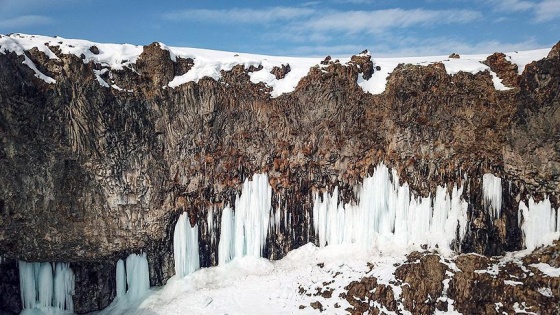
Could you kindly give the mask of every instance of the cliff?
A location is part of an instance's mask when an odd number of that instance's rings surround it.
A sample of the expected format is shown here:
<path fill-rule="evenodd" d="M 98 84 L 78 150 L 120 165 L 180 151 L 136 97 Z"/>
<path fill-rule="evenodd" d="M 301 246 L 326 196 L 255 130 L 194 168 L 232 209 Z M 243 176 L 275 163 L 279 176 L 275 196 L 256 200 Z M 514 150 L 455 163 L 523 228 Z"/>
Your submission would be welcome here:
<path fill-rule="evenodd" d="M 139 52 L 133 58 L 102 60 L 108 48 L 92 44 L 78 55 L 64 39 L 36 40 L 33 47 L 21 44 L 31 38 L 20 34 L 0 37 L 0 179 L 0 252 L 6 272 L 0 286 L 0 299 L 0 309 L 17 312 L 19 292 L 15 260 L 69 262 L 76 275 L 75 310 L 80 313 L 106 307 L 115 295 L 115 261 L 132 253 L 147 252 L 151 285 L 161 285 L 174 273 L 172 235 L 180 213 L 187 212 L 191 223 L 200 225 L 199 249 L 201 267 L 218 264 L 218 244 L 212 241 L 208 221 L 217 220 L 225 205 L 233 205 L 244 180 L 257 173 L 266 173 L 273 191 L 272 206 L 290 221 L 267 239 L 263 256 L 276 259 L 309 242 L 319 242 L 312 228 L 313 192 L 339 189 L 341 202 L 357 201 L 354 189 L 381 162 L 392 168 L 417 196 L 435 195 L 438 185 L 464 186 L 462 198 L 469 204 L 467 234 L 454 250 L 491 256 L 524 249 L 518 202 L 547 198 L 556 209 L 560 192 L 560 43 L 554 46 L 546 58 L 527 64 L 521 74 L 503 54 L 488 56 L 481 71 L 448 73 L 449 61 L 420 64 L 399 64 L 389 73 L 384 91 L 377 94 L 364 91 L 360 82 L 372 82 L 387 70 L 366 52 L 341 62 L 330 58 L 313 62 L 291 92 L 280 93 L 282 80 L 297 70 L 294 64 L 280 63 L 265 75 L 267 64 L 243 61 L 209 75 L 193 73 L 205 59 L 179 53 L 161 44 L 126 48 Z M 483 198 L 483 175 L 490 173 L 503 179 L 501 213 L 494 218 Z M 461 292 L 461 279 L 454 279 L 450 290 Z M 508 88 L 496 89 L 496 75 Z M 255 74 L 275 78 L 256 82 Z"/>

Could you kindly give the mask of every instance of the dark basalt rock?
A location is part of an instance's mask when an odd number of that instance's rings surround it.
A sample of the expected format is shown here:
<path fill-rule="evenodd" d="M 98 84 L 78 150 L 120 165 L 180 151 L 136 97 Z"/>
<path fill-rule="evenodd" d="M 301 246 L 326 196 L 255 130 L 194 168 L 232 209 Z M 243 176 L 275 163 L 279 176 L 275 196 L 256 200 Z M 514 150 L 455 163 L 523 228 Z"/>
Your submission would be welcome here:
<path fill-rule="evenodd" d="M 169 52 L 156 43 L 145 47 L 137 62 L 118 71 L 107 69 L 100 77 L 124 90 L 101 87 L 92 70 L 104 71 L 102 66 L 52 50 L 61 58 L 53 61 L 36 49 L 25 53 L 42 72 L 56 80 L 56 84 L 45 84 L 12 52 L 0 57 L 0 256 L 13 260 L 71 262 L 80 287 L 75 296 L 75 307 L 80 313 L 105 307 L 114 297 L 114 262 L 133 252 L 146 252 L 150 263 L 151 285 L 163 285 L 174 272 L 172 245 L 173 227 L 180 213 L 187 212 L 192 223 L 198 222 L 202 267 L 216 264 L 219 233 L 219 219 L 211 231 L 206 223 L 210 208 L 216 220 L 225 205 L 233 205 L 243 181 L 254 173 L 266 172 L 274 192 L 273 207 L 282 209 L 282 215 L 290 219 L 267 238 L 265 256 L 276 260 L 292 249 L 314 240 L 311 218 L 313 191 L 326 191 L 338 185 L 343 202 L 355 200 L 353 189 L 380 161 L 397 170 L 402 182 L 408 182 L 415 195 L 428 196 L 439 185 L 463 185 L 465 198 L 469 203 L 469 233 L 462 244 L 453 244 L 457 251 L 494 255 L 523 248 L 517 213 L 518 201 L 547 194 L 556 208 L 560 187 L 560 109 L 560 71 L 559 44 L 545 59 L 528 65 L 519 80 L 519 88 L 496 92 L 489 72 L 446 74 L 443 63 L 426 66 L 400 65 L 389 76 L 386 91 L 380 95 L 365 94 L 356 83 L 359 75 L 368 80 L 375 69 L 369 54 L 355 55 L 347 65 L 326 58 L 322 66 L 311 68 L 293 92 L 271 99 L 267 86 L 250 82 L 248 73 L 260 69 L 237 66 L 223 74 L 219 81 L 207 78 L 172 88 L 164 88 L 174 77 L 188 72 L 197 60 L 178 58 L 173 62 Z M 490 171 L 503 179 L 504 198 L 501 218 L 491 219 L 482 202 L 482 175 Z M 19 307 L 8 295 L 0 295 L 0 307 L 9 312 Z M 498 56 L 488 64 L 503 68 L 509 73 L 513 69 Z M 446 308 L 436 303 L 425 311 Z M 0 281 L 0 289 L 13 280 Z M 288 66 L 277 74 L 287 74 Z"/>
<path fill-rule="evenodd" d="M 0 259 L 0 313 L 5 314 L 18 314 L 22 309 L 20 293 L 19 272 L 17 261 L 10 259 Z"/>

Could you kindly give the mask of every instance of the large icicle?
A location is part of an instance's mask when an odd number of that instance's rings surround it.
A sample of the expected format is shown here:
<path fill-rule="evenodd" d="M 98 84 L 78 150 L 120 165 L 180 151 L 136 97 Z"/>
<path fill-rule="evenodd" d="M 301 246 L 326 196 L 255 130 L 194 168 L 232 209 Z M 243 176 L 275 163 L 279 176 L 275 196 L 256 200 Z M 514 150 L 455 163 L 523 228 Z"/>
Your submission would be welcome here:
<path fill-rule="evenodd" d="M 141 255 L 133 254 L 129 255 L 126 260 L 126 276 L 128 288 L 127 294 L 130 300 L 135 300 L 139 299 L 144 296 L 149 289 L 150 285 L 149 280 L 149 270 L 147 258 L 145 253 L 139 254 Z"/>
<path fill-rule="evenodd" d="M 492 174 L 488 173 L 483 175 L 483 200 L 485 208 L 489 211 L 493 219 L 496 219 L 500 217 L 501 210 L 502 204 L 502 185 L 501 178 L 495 176 Z"/>
<path fill-rule="evenodd" d="M 236 197 L 234 212 L 228 206 L 222 211 L 221 228 L 219 246 L 219 264 L 223 264 L 236 257 L 242 257 L 247 255 L 261 257 L 266 241 L 268 230 L 272 223 L 279 226 L 280 222 L 271 222 L 270 217 L 272 212 L 271 207 L 272 188 L 268 182 L 268 178 L 266 174 L 254 174 L 251 181 L 246 179 L 243 185 L 242 193 Z"/>
<path fill-rule="evenodd" d="M 222 265 L 228 262 L 233 258 L 234 250 L 234 240 L 233 236 L 234 226 L 234 215 L 233 211 L 230 207 L 226 206 L 222 212 L 221 222 L 220 237 L 218 252 L 218 264 Z"/>
<path fill-rule="evenodd" d="M 37 285 L 39 292 L 38 296 L 39 308 L 47 308 L 52 305 L 53 295 L 53 283 L 54 285 L 53 276 L 53 269 L 50 263 L 41 263 L 39 269 L 39 273 Z"/>
<path fill-rule="evenodd" d="M 536 202 L 530 197 L 528 206 L 522 201 L 519 203 L 519 219 L 521 223 L 520 225 L 525 237 L 524 239 L 526 248 L 532 250 L 544 245 L 549 245 L 553 243 L 553 241 L 559 239 L 560 235 L 560 216 L 554 208 L 552 208 L 550 200 L 546 198 L 540 202 Z"/>
<path fill-rule="evenodd" d="M 126 274 L 125 265 L 122 259 L 117 260 L 116 269 L 116 295 L 117 297 L 121 297 L 125 295 L 126 293 Z"/>
<path fill-rule="evenodd" d="M 241 257 L 247 255 L 261 257 L 266 240 L 270 217 L 272 189 L 268 182 L 268 178 L 266 174 L 254 174 L 251 182 L 245 179 L 241 195 L 236 197 L 235 206 L 234 249 L 234 257 Z"/>
<path fill-rule="evenodd" d="M 54 307 L 63 310 L 67 310 L 71 312 L 74 310 L 72 297 L 74 293 L 75 287 L 75 278 L 74 274 L 70 268 L 68 263 L 56 263 L 56 269 L 54 279 Z"/>
<path fill-rule="evenodd" d="M 176 275 L 181 278 L 199 269 L 200 267 L 198 240 L 198 225 L 191 227 L 189 218 L 187 213 L 183 213 L 179 218 L 174 230 L 174 249 L 175 267 Z"/>
<path fill-rule="evenodd" d="M 73 312 L 73 305 L 72 296 L 74 293 L 74 274 L 67 263 L 30 262 L 20 261 L 19 266 L 20 284 L 22 305 L 24 310 L 30 310 L 37 309 L 42 311 L 42 313 L 55 313 L 59 311 L 66 312 L 66 311 Z"/>
<path fill-rule="evenodd" d="M 352 205 L 348 204 L 344 205 L 338 202 L 338 188 L 334 189 L 332 195 L 324 193 L 322 200 L 316 192 L 314 196 L 313 219 L 315 232 L 318 237 L 319 245 L 324 246 L 328 244 L 355 243 L 359 244 L 366 248 L 376 248 L 382 251 L 397 251 L 402 252 L 421 249 L 421 245 L 426 245 L 430 248 L 438 248 L 441 253 L 451 253 L 450 244 L 454 241 L 458 229 L 460 240 L 464 237 L 466 230 L 468 204 L 461 199 L 462 189 L 454 187 L 450 196 L 446 187 L 438 187 L 434 198 L 417 198 L 410 193 L 409 187 L 406 183 L 400 186 L 398 176 L 394 170 L 390 176 L 389 170 L 383 163 L 376 167 L 373 175 L 364 179 L 363 183 L 357 191 L 358 204 Z"/>
<path fill-rule="evenodd" d="M 30 263 L 22 261 L 19 261 L 19 269 L 20 285 L 21 297 L 22 305 L 23 309 L 33 309 L 36 307 L 37 295 L 36 275 L 40 266 L 40 263 Z"/>

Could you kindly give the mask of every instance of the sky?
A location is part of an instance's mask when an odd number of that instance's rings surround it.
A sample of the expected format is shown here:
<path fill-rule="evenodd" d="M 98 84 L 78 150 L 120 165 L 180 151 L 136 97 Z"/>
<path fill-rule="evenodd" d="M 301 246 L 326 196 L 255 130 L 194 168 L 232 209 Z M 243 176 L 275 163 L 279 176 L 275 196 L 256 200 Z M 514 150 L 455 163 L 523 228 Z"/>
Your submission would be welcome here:
<path fill-rule="evenodd" d="M 168 45 L 271 55 L 296 56 L 341 56 L 355 54 L 367 49 L 375 56 L 416 56 L 448 54 L 455 51 L 459 54 L 505 52 L 551 47 L 560 40 L 560 0 L 421 0 L 409 1 L 387 0 L 265 1 L 248 0 L 228 1 L 194 0 L 184 1 L 162 0 L 158 1 L 86 0 L 0 0 L 0 34 L 21 33 L 84 39 L 98 42 L 146 45 L 155 42 L 162 42 Z"/>

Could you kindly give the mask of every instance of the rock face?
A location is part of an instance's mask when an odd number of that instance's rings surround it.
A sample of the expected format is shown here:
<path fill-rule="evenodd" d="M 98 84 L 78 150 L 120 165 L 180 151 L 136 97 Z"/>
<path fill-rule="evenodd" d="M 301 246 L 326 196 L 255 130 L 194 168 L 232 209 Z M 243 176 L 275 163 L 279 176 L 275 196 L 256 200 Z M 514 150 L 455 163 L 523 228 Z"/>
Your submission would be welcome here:
<path fill-rule="evenodd" d="M 347 287 L 348 292 L 345 298 L 353 306 L 346 310 L 352 314 L 382 314 L 382 309 L 400 314 L 404 309 L 412 314 L 433 314 L 437 311 L 448 312 L 453 310 L 465 314 L 500 314 L 504 312 L 508 314 L 516 313 L 520 310 L 542 314 L 557 314 L 560 310 L 560 293 L 559 278 L 549 276 L 538 268 L 538 263 L 559 267 L 558 242 L 555 246 L 534 253 L 521 259 L 509 258 L 490 258 L 474 254 L 464 254 L 449 260 L 431 253 L 413 253 L 408 256 L 408 261 L 398 266 L 395 272 L 395 278 L 391 285 L 377 284 L 376 277 L 365 277 L 358 281 L 351 282 Z M 400 287 L 402 291 L 399 301 L 394 298 L 393 287 Z"/>
<path fill-rule="evenodd" d="M 523 248 L 517 204 L 529 196 L 540 198 L 546 193 L 556 209 L 560 187 L 560 84 L 560 43 L 555 46 L 547 58 L 530 64 L 519 77 L 501 54 L 488 57 L 488 65 L 514 90 L 495 91 L 490 72 L 447 74 L 442 63 L 425 66 L 399 65 L 389 77 L 386 91 L 378 96 L 366 93 L 357 85 L 358 75 L 367 81 L 376 69 L 368 54 L 355 55 L 348 65 L 325 59 L 322 66 L 312 67 L 293 92 L 271 99 L 267 85 L 251 83 L 248 73 L 259 69 L 240 65 L 223 74 L 219 80 L 205 78 L 173 88 L 162 88 L 175 77 L 189 72 L 197 60 L 176 58 L 158 44 L 146 46 L 136 63 L 117 71 L 52 49 L 59 59 L 50 59 L 36 48 L 25 52 L 25 57 L 11 52 L 0 55 L 0 256 L 13 260 L 70 262 L 82 287 L 76 292 L 76 311 L 83 312 L 104 308 L 115 296 L 114 261 L 134 252 L 148 252 L 151 285 L 162 285 L 173 273 L 172 229 L 180 213 L 187 212 L 192 222 L 207 223 L 209 209 L 217 213 L 227 204 L 232 205 L 244 179 L 256 173 L 267 172 L 274 194 L 272 207 L 280 207 L 292 220 L 266 241 L 265 256 L 277 259 L 289 250 L 315 240 L 308 214 L 312 206 L 312 191 L 338 186 L 346 202 L 354 198 L 353 186 L 373 171 L 373 166 L 382 161 L 395 169 L 417 195 L 428 196 L 438 185 L 460 183 L 466 187 L 463 198 L 469 202 L 469 230 L 461 249 L 491 256 Z M 501 217 L 492 220 L 482 200 L 482 175 L 491 172 L 506 181 Z M 200 238 L 201 267 L 217 264 L 217 246 L 203 227 Z M 9 272 L 0 283 L 0 308 L 13 312 L 22 306 L 5 293 L 15 281 Z M 403 270 L 399 277 L 415 282 L 423 272 L 433 273 L 436 280 L 446 269 L 429 269 L 433 259 L 426 255 L 419 269 Z M 475 292 L 478 287 L 463 287 L 475 274 L 451 280 L 448 292 L 457 296 Z M 40 71 L 57 81 L 50 85 L 36 77 L 32 69 L 21 63 L 28 57 Z M 274 70 L 274 76 L 281 79 L 291 71 L 290 64 Z M 408 304 L 426 297 L 410 290 Z M 417 310 L 418 315 L 440 306 L 436 303 Z M 497 288 L 490 278 L 478 285 Z M 441 291 L 441 282 L 423 292 Z M 120 88 L 100 86 L 99 78 Z M 99 53 L 98 47 L 91 47 L 90 53 Z"/>

